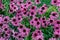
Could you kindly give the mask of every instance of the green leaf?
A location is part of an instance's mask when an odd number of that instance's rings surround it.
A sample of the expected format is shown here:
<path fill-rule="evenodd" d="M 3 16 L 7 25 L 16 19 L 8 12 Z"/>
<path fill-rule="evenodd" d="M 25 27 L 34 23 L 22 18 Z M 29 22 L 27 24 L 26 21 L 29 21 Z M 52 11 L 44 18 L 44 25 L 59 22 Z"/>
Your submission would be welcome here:
<path fill-rule="evenodd" d="M 2 0 L 3 5 L 4 3 L 5 9 L 7 12 L 9 9 L 10 0 Z"/>
<path fill-rule="evenodd" d="M 24 40 L 32 40 L 32 36 L 31 38 L 32 34 L 31 31 L 27 37 L 26 36 Z"/>
<path fill-rule="evenodd" d="M 18 31 L 17 26 L 15 26 L 10 23 L 9 22 L 9 27 L 15 31 L 19 32 Z"/>
<path fill-rule="evenodd" d="M 45 14 L 41 15 L 44 16 L 47 18 L 49 18 L 49 17 L 52 11 L 53 12 L 57 12 L 57 7 L 55 6 L 50 6 L 47 10 Z"/>
<path fill-rule="evenodd" d="M 51 4 L 51 0 L 46 1 L 48 0 L 39 0 L 42 2 L 39 4 L 37 4 L 37 7 L 40 7 L 44 4 L 48 5 Z"/>
<path fill-rule="evenodd" d="M 42 3 L 45 4 L 49 5 L 51 2 L 51 0 L 41 0 Z"/>
<path fill-rule="evenodd" d="M 53 27 L 51 26 L 46 27 L 48 28 L 41 28 L 42 31 L 44 36 L 44 39 L 47 40 L 52 37 L 53 37 Z"/>
<path fill-rule="evenodd" d="M 21 23 L 26 26 L 26 27 L 32 29 L 30 30 L 31 32 L 35 30 L 35 27 L 31 26 L 29 22 L 28 18 L 24 18 Z"/>
<path fill-rule="evenodd" d="M 41 15 L 37 13 L 36 16 L 36 17 L 40 18 L 41 16 Z"/>
<path fill-rule="evenodd" d="M 8 10 L 9 12 L 9 8 L 10 0 L 2 0 L 3 5 L 4 3 L 5 9 L 4 7 L 5 15 L 9 15 Z"/>
<path fill-rule="evenodd" d="M 9 40 L 16 40 L 12 35 Z"/>
<path fill-rule="evenodd" d="M 3 14 L 4 16 L 5 12 L 4 14 L 5 10 L 4 12 L 1 8 L 0 10 L 0 14 Z"/>
<path fill-rule="evenodd" d="M 36 5 L 37 7 L 38 8 L 42 6 L 44 4 L 42 3 Z"/>
<path fill-rule="evenodd" d="M 25 25 L 27 27 L 29 27 L 30 24 L 28 18 L 23 18 L 22 22 L 21 23 Z"/>

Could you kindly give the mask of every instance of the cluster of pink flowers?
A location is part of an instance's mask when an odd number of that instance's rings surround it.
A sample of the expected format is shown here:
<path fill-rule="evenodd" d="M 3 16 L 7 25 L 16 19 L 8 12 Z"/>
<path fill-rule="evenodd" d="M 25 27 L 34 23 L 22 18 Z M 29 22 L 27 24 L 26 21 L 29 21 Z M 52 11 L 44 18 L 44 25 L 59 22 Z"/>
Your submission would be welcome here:
<path fill-rule="evenodd" d="M 24 37 L 28 36 L 28 35 L 30 31 L 30 29 L 25 27 L 25 26 L 19 23 L 20 22 L 22 21 L 20 20 L 19 20 L 14 17 L 11 19 L 7 16 L 2 16 L 1 14 L 0 19 L 0 28 L 1 26 L 0 31 L 0 37 L 2 37 L 7 40 L 11 37 L 9 36 L 12 36 L 18 39 L 19 40 L 23 40 Z M 19 32 L 16 32 L 9 27 L 9 23 L 12 23 L 12 25 L 16 26 Z M 4 33 L 4 36 L 1 35 Z"/>
<path fill-rule="evenodd" d="M 41 30 L 36 29 L 32 34 L 32 40 L 44 40 L 44 38 L 43 34 Z"/>
<path fill-rule="evenodd" d="M 49 24 L 50 25 L 53 26 L 54 31 L 53 34 L 54 35 L 51 39 L 50 37 L 49 40 L 55 40 L 60 37 L 60 20 L 58 19 L 59 17 L 59 13 L 54 11 L 50 13 L 48 20 L 45 16 L 42 16 L 42 15 L 46 13 L 46 12 L 49 7 L 45 4 L 44 4 L 39 8 L 36 6 L 35 6 L 33 2 L 30 1 L 32 0 L 27 0 L 25 4 L 24 1 L 25 0 L 10 0 L 10 6 L 9 4 L 10 8 L 9 10 L 8 10 L 10 14 L 13 14 L 13 12 L 16 12 L 16 15 L 14 17 L 10 18 L 9 16 L 5 16 L 0 14 L 0 40 L 7 40 L 11 37 L 9 36 L 12 36 L 19 40 L 22 40 L 29 35 L 31 29 L 26 27 L 26 26 L 21 23 L 23 19 L 24 18 L 28 17 L 29 19 L 29 21 L 30 25 L 31 25 L 36 28 L 34 32 L 32 32 L 32 37 L 31 35 L 32 39 L 33 40 L 44 40 L 44 36 L 42 31 L 38 29 L 42 28 L 40 27 L 47 28 Z M 51 0 L 51 4 L 53 5 L 60 6 L 60 0 Z M 9 24 L 12 24 L 12 26 L 17 27 L 18 32 L 15 31 L 9 27 Z M 35 4 L 39 4 L 42 2 L 39 0 L 35 0 Z M 4 4 L 3 6 L 2 2 L 0 2 L 0 8 L 3 9 L 4 9 Z M 41 15 L 41 17 L 40 18 L 36 17 L 37 14 Z M 4 34 L 2 37 L 3 32 Z M 32 18 L 33 19 L 30 18 L 31 16 Z M 2 0 L 0 0 L 0 1 L 1 1 Z M 47 1 L 48 1 L 49 0 L 47 0 Z M 59 10 L 60 12 L 60 9 Z M 47 35 L 48 35 L 48 34 L 47 33 Z"/>

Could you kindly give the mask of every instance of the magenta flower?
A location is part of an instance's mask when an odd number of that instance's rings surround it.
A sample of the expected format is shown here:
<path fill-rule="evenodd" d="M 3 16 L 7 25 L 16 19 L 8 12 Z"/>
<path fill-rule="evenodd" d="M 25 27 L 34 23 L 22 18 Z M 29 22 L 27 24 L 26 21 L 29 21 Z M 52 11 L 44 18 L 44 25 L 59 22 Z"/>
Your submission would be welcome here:
<path fill-rule="evenodd" d="M 51 18 L 50 18 L 46 21 L 48 21 L 49 25 L 54 25 L 54 22 L 55 20 Z"/>
<path fill-rule="evenodd" d="M 17 18 L 15 17 L 13 17 L 10 22 L 15 26 L 19 26 L 20 23 L 19 22 Z"/>
<path fill-rule="evenodd" d="M 60 20 L 55 20 L 54 22 L 54 26 L 60 26 Z"/>
<path fill-rule="evenodd" d="M 36 17 L 35 17 L 30 21 L 30 25 L 32 25 L 36 28 L 40 28 L 41 24 L 38 18 Z"/>
<path fill-rule="evenodd" d="M 60 31 L 58 30 L 56 31 L 54 31 L 54 35 L 57 39 L 58 38 L 60 37 Z"/>
<path fill-rule="evenodd" d="M 57 0 L 51 0 L 51 4 L 54 5 L 58 4 L 57 3 Z"/>
<path fill-rule="evenodd" d="M 17 19 L 20 23 L 22 21 L 22 17 L 20 16 L 16 16 Z"/>
<path fill-rule="evenodd" d="M 3 24 L 2 28 L 5 29 L 3 28 L 8 28 L 10 26 L 7 24 Z"/>
<path fill-rule="evenodd" d="M 43 14 L 47 11 L 48 7 L 47 8 L 46 4 L 42 4 L 44 5 L 38 9 L 38 13 L 42 15 Z"/>
<path fill-rule="evenodd" d="M 42 34 L 41 30 L 35 30 L 32 34 L 32 40 L 36 40 L 40 39 L 43 40 L 43 32 Z"/>
<path fill-rule="evenodd" d="M 34 25 L 36 24 L 34 20 L 31 20 L 30 23 L 30 25 L 36 26 Z"/>
<path fill-rule="evenodd" d="M 54 27 L 54 31 L 56 31 L 60 29 L 60 27 L 58 26 L 54 26 L 53 29 Z"/>
<path fill-rule="evenodd" d="M 19 30 L 19 32 L 23 30 L 25 27 L 24 25 L 20 24 L 17 29 Z"/>
<path fill-rule="evenodd" d="M 20 29 L 20 32 L 23 37 L 25 37 L 29 35 L 30 29 L 28 28 L 22 28 L 24 29 Z"/>
<path fill-rule="evenodd" d="M 4 37 L 6 40 L 9 39 L 10 35 L 9 34 L 5 34 Z"/>
<path fill-rule="evenodd" d="M 9 12 L 10 13 L 12 14 L 14 11 L 13 9 L 10 9 Z"/>
<path fill-rule="evenodd" d="M 30 16 L 35 17 L 35 16 L 37 12 L 35 11 L 30 10 L 32 11 L 29 12 Z"/>
<path fill-rule="evenodd" d="M 16 38 L 17 38 L 17 37 L 19 33 L 14 31 L 15 30 L 12 31 L 13 35 L 12 36 Z"/>
<path fill-rule="evenodd" d="M 29 9 L 32 11 L 36 11 L 37 10 L 37 6 L 34 6 L 34 5 Z"/>
<path fill-rule="evenodd" d="M 10 18 L 8 17 L 10 16 L 5 16 L 3 19 L 4 24 L 5 23 L 9 23 Z"/>
<path fill-rule="evenodd" d="M 41 21 L 41 22 L 46 20 L 46 17 L 45 16 L 38 19 Z"/>
<path fill-rule="evenodd" d="M 50 16 L 50 18 L 55 19 L 59 17 L 59 14 L 56 12 L 52 12 Z"/>
<path fill-rule="evenodd" d="M 26 3 L 29 7 L 34 3 L 30 1 L 32 0 L 27 1 L 29 0 L 27 0 Z"/>
<path fill-rule="evenodd" d="M 40 0 L 35 0 L 36 5 L 37 4 L 40 4 L 41 3 Z"/>
<path fill-rule="evenodd" d="M 10 9 L 14 10 L 12 11 L 17 11 L 18 9 L 18 7 L 19 6 L 15 5 L 15 3 L 10 3 Z"/>

